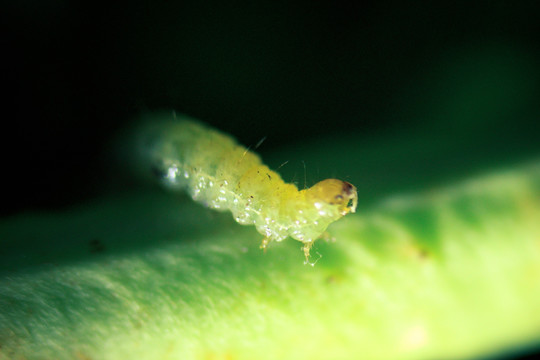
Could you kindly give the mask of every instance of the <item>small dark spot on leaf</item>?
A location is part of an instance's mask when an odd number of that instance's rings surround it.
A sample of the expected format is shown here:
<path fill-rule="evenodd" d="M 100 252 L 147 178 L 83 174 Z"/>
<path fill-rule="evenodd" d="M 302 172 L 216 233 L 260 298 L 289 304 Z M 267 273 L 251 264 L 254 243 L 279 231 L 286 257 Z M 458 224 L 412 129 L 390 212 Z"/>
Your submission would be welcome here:
<path fill-rule="evenodd" d="M 89 241 L 90 252 L 93 253 L 100 253 L 105 251 L 105 247 L 103 243 L 98 239 L 93 239 Z"/>
<path fill-rule="evenodd" d="M 340 283 L 342 281 L 342 277 L 338 274 L 331 274 L 333 275 L 329 275 L 325 278 L 325 282 L 329 285 Z"/>
<path fill-rule="evenodd" d="M 80 360 L 91 360 L 92 358 L 88 355 L 80 351 L 77 351 L 75 354 L 76 358 Z"/>
<path fill-rule="evenodd" d="M 425 259 L 429 257 L 429 254 L 427 250 L 425 249 L 419 249 L 418 254 L 419 258 L 421 259 Z"/>

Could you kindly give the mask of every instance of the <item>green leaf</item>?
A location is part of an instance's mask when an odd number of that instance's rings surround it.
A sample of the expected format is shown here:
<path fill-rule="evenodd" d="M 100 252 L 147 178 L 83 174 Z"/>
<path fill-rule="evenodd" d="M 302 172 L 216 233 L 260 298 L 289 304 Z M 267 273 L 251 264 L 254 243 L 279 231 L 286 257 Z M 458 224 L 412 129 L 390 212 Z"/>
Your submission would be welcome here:
<path fill-rule="evenodd" d="M 272 244 L 266 253 L 259 249 L 260 236 L 253 227 L 238 226 L 228 213 L 211 212 L 186 198 L 152 191 L 113 196 L 56 214 L 22 214 L 0 222 L 2 254 L 0 285 L 0 353 L 3 358 L 45 359 L 52 358 L 115 359 L 196 358 L 225 359 L 282 358 L 286 359 L 413 358 L 457 358 L 476 356 L 517 349 L 540 339 L 540 165 L 534 164 L 494 173 L 416 194 L 388 196 L 330 226 L 335 242 L 318 241 L 314 248 L 315 266 L 304 265 L 300 242 L 292 240 Z"/>

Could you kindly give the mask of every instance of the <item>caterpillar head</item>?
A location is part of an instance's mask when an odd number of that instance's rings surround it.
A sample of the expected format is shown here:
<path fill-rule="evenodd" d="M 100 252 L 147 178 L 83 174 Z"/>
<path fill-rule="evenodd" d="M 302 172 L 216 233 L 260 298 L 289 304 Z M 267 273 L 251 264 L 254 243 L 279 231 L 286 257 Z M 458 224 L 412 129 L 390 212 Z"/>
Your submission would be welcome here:
<path fill-rule="evenodd" d="M 319 182 L 310 188 L 306 190 L 310 199 L 318 209 L 327 208 L 329 205 L 331 209 L 336 209 L 340 216 L 343 216 L 349 213 L 355 213 L 358 199 L 356 187 L 345 181 L 334 179 L 327 179 Z"/>

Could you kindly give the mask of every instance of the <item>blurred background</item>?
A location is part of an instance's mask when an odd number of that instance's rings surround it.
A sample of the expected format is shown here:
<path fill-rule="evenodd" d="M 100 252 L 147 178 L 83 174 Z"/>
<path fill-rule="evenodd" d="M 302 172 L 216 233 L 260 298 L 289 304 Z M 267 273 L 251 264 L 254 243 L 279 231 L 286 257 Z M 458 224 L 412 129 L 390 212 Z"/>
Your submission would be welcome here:
<path fill-rule="evenodd" d="M 12 196 L 2 198 L 2 216 L 26 210 L 59 209 L 99 195 L 110 177 L 110 140 L 141 112 L 171 108 L 203 120 L 237 137 L 244 145 L 253 145 L 266 135 L 266 140 L 258 151 L 264 156 L 291 144 L 343 138 L 349 147 L 395 136 L 401 140 L 395 144 L 407 150 L 408 140 L 420 134 L 431 142 L 426 148 L 442 143 L 449 155 L 458 150 L 459 156 L 449 156 L 437 162 L 438 169 L 525 160 L 540 153 L 538 137 L 540 70 L 540 3 L 536 1 L 418 2 L 378 1 L 372 3 L 337 1 L 116 1 L 112 2 L 55 0 L 46 2 L 27 0 L 2 5 L 2 23 L 4 126 L 2 141 L 4 191 Z M 433 163 L 421 161 L 406 172 L 428 172 Z M 478 145 L 464 150 L 462 143 Z M 270 166 L 279 167 L 279 160 L 270 161 Z M 347 161 L 347 154 L 335 161 Z"/>

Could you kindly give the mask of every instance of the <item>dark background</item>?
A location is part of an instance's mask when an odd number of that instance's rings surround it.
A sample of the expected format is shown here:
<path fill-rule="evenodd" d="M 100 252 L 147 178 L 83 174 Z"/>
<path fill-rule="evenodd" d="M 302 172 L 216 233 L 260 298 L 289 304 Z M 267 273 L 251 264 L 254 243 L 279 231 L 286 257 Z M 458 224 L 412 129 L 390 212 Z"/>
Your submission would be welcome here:
<path fill-rule="evenodd" d="M 464 133 L 498 133 L 503 151 L 538 155 L 538 98 L 540 66 L 540 1 L 419 2 L 377 1 L 372 3 L 329 1 L 110 1 L 25 1 L 2 5 L 3 122 L 1 147 L 3 189 L 2 216 L 29 210 L 59 209 L 97 196 L 110 175 L 106 159 L 111 156 L 107 143 L 141 111 L 171 109 L 190 114 L 235 135 L 244 145 L 254 144 L 267 135 L 264 152 L 287 144 L 339 134 L 358 134 L 358 141 L 395 134 L 423 131 L 434 137 L 457 140 Z"/>

